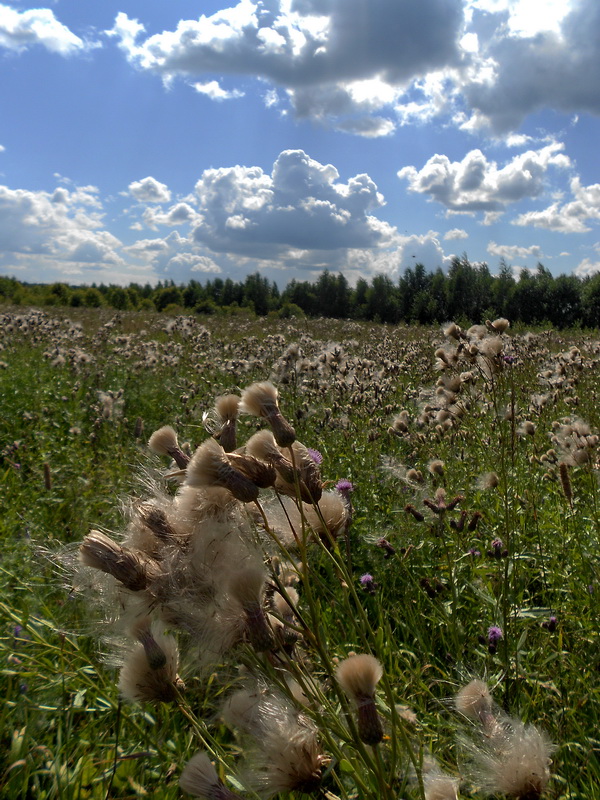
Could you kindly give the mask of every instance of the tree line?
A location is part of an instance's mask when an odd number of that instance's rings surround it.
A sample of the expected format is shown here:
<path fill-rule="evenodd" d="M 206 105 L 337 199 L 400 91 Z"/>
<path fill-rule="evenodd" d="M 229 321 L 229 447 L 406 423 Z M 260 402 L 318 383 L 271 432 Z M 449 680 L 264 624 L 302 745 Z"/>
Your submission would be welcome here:
<path fill-rule="evenodd" d="M 298 316 L 346 318 L 387 323 L 408 323 L 431 324 L 460 319 L 473 322 L 500 315 L 525 324 L 549 323 L 558 329 L 575 326 L 600 327 L 600 274 L 581 278 L 574 275 L 553 276 L 541 263 L 533 273 L 523 269 L 517 279 L 508 263 L 500 262 L 498 274 L 492 275 L 486 263 L 471 263 L 464 255 L 454 257 L 447 272 L 438 269 L 432 272 L 419 263 L 408 269 L 395 281 L 381 273 L 368 281 L 361 277 L 352 287 L 343 274 L 323 271 L 314 282 L 293 280 L 281 292 L 275 283 L 257 273 L 250 274 L 241 282 L 218 278 L 210 279 L 202 283 L 193 279 L 186 285 L 176 285 L 173 281 L 159 282 L 156 286 L 133 283 L 126 287 L 112 285 L 70 286 L 66 283 L 34 284 L 19 282 L 14 278 L 0 277 L 0 302 L 19 305 L 109 307 L 119 310 L 150 310 L 169 313 L 230 314 L 249 312 L 262 316 L 270 314 L 284 318 Z"/>

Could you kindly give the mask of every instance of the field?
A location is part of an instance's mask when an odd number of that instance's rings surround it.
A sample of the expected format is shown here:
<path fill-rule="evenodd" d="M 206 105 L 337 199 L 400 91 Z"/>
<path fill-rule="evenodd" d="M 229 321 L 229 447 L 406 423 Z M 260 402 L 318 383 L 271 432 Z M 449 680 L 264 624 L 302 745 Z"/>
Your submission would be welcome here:
<path fill-rule="evenodd" d="M 600 342 L 598 332 L 557 332 L 506 328 L 502 321 L 466 330 L 374 325 L 356 322 L 259 319 L 249 316 L 175 317 L 78 309 L 39 311 L 0 308 L 0 447 L 3 496 L 0 604 L 2 680 L 0 797 L 37 799 L 180 798 L 179 777 L 196 751 L 208 752 L 219 776 L 200 759 L 187 787 L 212 800 L 236 797 L 403 798 L 507 797 L 600 800 L 599 490 Z M 178 433 L 180 466 L 225 423 L 215 410 L 216 397 L 243 393 L 248 411 L 253 409 L 247 387 L 267 380 L 277 387 L 279 407 L 303 446 L 289 447 L 285 424 L 279 435 L 279 458 L 278 487 L 254 492 L 256 463 L 214 454 L 230 466 L 212 469 L 194 457 L 184 476 L 168 458 L 148 448 L 150 434 L 168 424 Z M 279 421 L 242 412 L 237 423 L 237 446 Z M 526 755 L 542 774 L 549 756 L 551 777 L 523 784 L 515 778 Z M 475 679 L 482 698 L 474 712 L 455 696 Z M 148 678 L 127 689 L 127 669 L 142 656 Z M 195 528 L 211 531 L 211 545 L 194 545 Z M 195 498 L 183 519 L 180 509 L 184 493 Z M 231 698 L 245 699 L 245 724 Z M 186 553 L 196 558 L 193 583 Z M 378 659 L 352 661 L 353 653 Z M 346 678 L 348 663 L 360 673 Z"/>

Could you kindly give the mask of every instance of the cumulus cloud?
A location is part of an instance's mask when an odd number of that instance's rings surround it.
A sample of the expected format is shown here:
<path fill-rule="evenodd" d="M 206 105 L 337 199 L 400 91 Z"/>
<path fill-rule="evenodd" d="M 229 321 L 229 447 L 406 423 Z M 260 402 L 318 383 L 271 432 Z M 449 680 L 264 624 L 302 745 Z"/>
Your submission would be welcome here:
<path fill-rule="evenodd" d="M 532 256 L 538 258 L 542 258 L 544 254 L 540 246 L 536 245 L 528 247 L 518 246 L 500 245 L 491 240 L 486 248 L 488 252 L 493 255 L 510 260 L 521 259 Z"/>
<path fill-rule="evenodd" d="M 33 45 L 41 45 L 51 52 L 66 56 L 88 49 L 91 45 L 76 35 L 56 19 L 52 10 L 45 8 L 38 8 L 21 11 L 16 10 L 4 4 L 0 4 L 0 47 L 17 52 L 24 50 Z"/>
<path fill-rule="evenodd" d="M 232 90 L 230 91 L 223 89 L 217 81 L 213 80 L 205 83 L 198 82 L 193 84 L 195 91 L 206 96 L 215 101 L 221 101 L 239 98 L 244 96 L 244 92 L 237 90 Z"/>
<path fill-rule="evenodd" d="M 600 272 L 600 261 L 593 261 L 589 258 L 584 258 L 574 270 L 575 275 L 581 278 L 590 277 Z"/>
<path fill-rule="evenodd" d="M 322 0 L 239 0 L 235 5 L 195 19 L 182 19 L 175 28 L 148 35 L 143 23 L 120 12 L 108 34 L 114 38 L 130 63 L 138 69 L 154 72 L 167 83 L 179 77 L 217 100 L 227 99 L 235 90 L 222 90 L 215 76 L 250 76 L 280 89 L 297 115 L 364 136 L 388 135 L 395 126 L 444 116 L 466 130 L 486 129 L 496 136 L 516 130 L 525 117 L 541 109 L 600 114 L 600 85 L 596 79 L 600 71 L 600 4 L 595 0 L 545 2 L 543 12 L 530 0 Z M 380 84 L 370 99 L 360 98 L 360 85 L 367 80 Z"/>
<path fill-rule="evenodd" d="M 530 150 L 513 158 L 508 164 L 500 168 L 495 161 L 491 161 L 478 149 L 470 151 L 460 162 L 451 162 L 447 156 L 438 154 L 433 155 L 420 170 L 413 166 L 404 167 L 396 173 L 401 180 L 407 180 L 409 191 L 426 195 L 429 199 L 440 203 L 451 213 L 495 212 L 503 210 L 509 204 L 527 198 L 540 196 L 545 187 L 545 176 L 550 167 L 564 169 L 570 166 L 570 159 L 561 152 L 564 148 L 563 143 L 554 142 L 539 150 Z"/>
<path fill-rule="evenodd" d="M 395 229 L 368 213 L 383 205 L 384 201 L 375 184 L 367 174 L 360 174 L 343 183 L 336 168 L 330 164 L 324 165 L 311 158 L 302 150 L 288 150 L 279 155 L 269 175 L 260 168 L 239 166 L 205 170 L 195 188 L 202 220 L 194 229 L 193 238 L 216 252 L 235 253 L 249 257 L 270 259 L 285 255 L 288 250 L 330 251 L 354 248 L 368 248 L 389 244 Z"/>
<path fill-rule="evenodd" d="M 467 232 L 463 229 L 457 228 L 453 228 L 445 233 L 443 238 L 446 240 L 456 240 L 465 239 L 469 236 Z"/>
<path fill-rule="evenodd" d="M 488 35 L 481 37 L 478 56 L 457 80 L 466 103 L 472 111 L 469 122 L 472 127 L 489 127 L 496 133 L 515 130 L 526 116 L 542 108 L 551 108 L 568 113 L 586 111 L 593 114 L 600 114 L 600 86 L 596 78 L 600 70 L 600 4 L 595 0 L 580 0 L 571 4 L 568 13 L 556 15 L 548 29 L 536 19 L 535 27 L 514 23 L 516 17 L 514 8 L 509 15 L 503 7 L 493 14 L 475 14 L 471 24 L 485 26 Z"/>
<path fill-rule="evenodd" d="M 167 186 L 150 176 L 141 180 L 130 183 L 128 187 L 128 193 L 140 202 L 159 203 L 169 202 L 171 199 L 171 194 Z"/>
<path fill-rule="evenodd" d="M 580 178 L 576 176 L 571 180 L 570 187 L 574 199 L 564 204 L 556 202 L 541 211 L 531 211 L 520 214 L 512 223 L 521 226 L 532 226 L 564 233 L 584 233 L 592 230 L 588 222 L 600 220 L 600 183 L 582 186 Z"/>
<path fill-rule="evenodd" d="M 61 186 L 52 193 L 19 189 L 13 190 L 6 186 L 0 186 L 0 252 L 4 253 L 5 258 L 20 257 L 21 261 L 38 256 L 48 257 L 65 262 L 84 264 L 100 263 L 105 264 L 120 264 L 124 261 L 118 252 L 120 241 L 102 227 L 102 213 L 95 187 L 84 187 L 70 191 Z"/>
<path fill-rule="evenodd" d="M 449 66 L 458 66 L 462 55 L 458 42 L 463 20 L 463 0 L 349 0 L 331 0 L 321 3 L 240 0 L 236 5 L 193 20 L 181 20 L 174 30 L 146 36 L 143 24 L 120 11 L 108 35 L 115 38 L 130 63 L 138 68 L 156 73 L 167 83 L 178 77 L 188 81 L 217 74 L 251 76 L 287 90 L 292 107 L 299 116 L 308 116 L 366 136 L 385 135 L 395 126 L 389 116 L 370 118 L 382 106 L 392 104 L 412 80 Z M 215 99 L 221 99 L 213 80 L 191 84 L 211 88 Z M 369 96 L 364 94 L 364 82 L 375 82 L 379 88 Z"/>
<path fill-rule="evenodd" d="M 221 272 L 220 266 L 195 242 L 191 238 L 181 235 L 178 231 L 174 231 L 164 238 L 142 239 L 129 246 L 125 247 L 124 251 L 133 258 L 140 260 L 152 268 L 158 278 L 167 276 L 178 282 L 187 282 L 191 277 L 199 278 L 203 274 L 217 274 Z"/>

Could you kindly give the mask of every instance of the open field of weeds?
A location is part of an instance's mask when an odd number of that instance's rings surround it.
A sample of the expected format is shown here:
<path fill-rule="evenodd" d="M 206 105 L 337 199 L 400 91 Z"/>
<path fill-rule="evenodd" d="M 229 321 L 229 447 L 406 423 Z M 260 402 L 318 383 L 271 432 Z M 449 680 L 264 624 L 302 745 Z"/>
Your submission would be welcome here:
<path fill-rule="evenodd" d="M 593 334 L 513 331 L 502 322 L 470 329 L 416 329 L 337 322 L 177 317 L 2 309 L 0 313 L 0 466 L 2 479 L 0 629 L 2 695 L 0 797 L 76 799 L 197 796 L 217 800 L 264 797 L 452 800 L 457 797 L 600 799 L 599 492 L 600 338 Z"/>

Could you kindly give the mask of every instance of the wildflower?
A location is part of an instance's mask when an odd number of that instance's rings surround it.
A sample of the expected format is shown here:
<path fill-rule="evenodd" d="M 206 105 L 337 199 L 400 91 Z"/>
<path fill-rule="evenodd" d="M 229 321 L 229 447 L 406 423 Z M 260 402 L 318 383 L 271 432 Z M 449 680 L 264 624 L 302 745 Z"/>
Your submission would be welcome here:
<path fill-rule="evenodd" d="M 100 531 L 92 530 L 85 538 L 81 544 L 79 554 L 82 563 L 111 575 L 126 588 L 135 592 L 145 589 L 151 581 L 160 575 L 160 569 L 156 561 L 139 552 L 118 544 L 108 536 Z"/>
<path fill-rule="evenodd" d="M 177 673 L 179 658 L 176 640 L 171 636 L 163 634 L 156 634 L 152 637 L 156 646 L 156 655 L 160 650 L 165 658 L 152 658 L 154 647 L 140 643 L 136 645 L 127 658 L 120 671 L 119 678 L 119 689 L 124 698 L 132 702 L 172 702 L 176 700 L 179 692 L 184 689 L 184 685 Z M 150 651 L 152 662 L 148 660 L 147 647 Z"/>
<path fill-rule="evenodd" d="M 471 770 L 474 781 L 486 795 L 505 795 L 516 800 L 538 800 L 547 786 L 550 776 L 550 755 L 553 748 L 547 737 L 533 725 L 525 725 L 519 720 L 508 718 L 500 720 L 493 735 L 484 737 L 481 743 L 473 743 L 470 748 L 472 759 Z"/>
<path fill-rule="evenodd" d="M 487 685 L 483 680 L 475 679 L 465 686 L 461 688 L 455 697 L 455 707 L 458 712 L 468 718 L 476 722 L 486 725 L 492 713 L 493 701 Z"/>
<path fill-rule="evenodd" d="M 351 481 L 347 479 L 341 479 L 336 484 L 335 488 L 338 492 L 344 496 L 351 494 L 354 490 L 355 487 Z"/>
<path fill-rule="evenodd" d="M 488 628 L 487 637 L 488 649 L 491 655 L 496 653 L 498 644 L 503 639 L 503 633 L 501 628 L 497 626 L 491 626 Z"/>
<path fill-rule="evenodd" d="M 561 461 L 559 464 L 559 472 L 560 480 L 564 495 L 568 503 L 572 506 L 573 495 L 572 492 L 572 486 L 570 478 L 568 466 L 566 463 Z"/>
<path fill-rule="evenodd" d="M 495 538 L 491 543 L 490 549 L 487 552 L 488 557 L 494 558 L 497 560 L 508 557 L 508 550 L 504 546 L 502 540 L 499 538 Z"/>
<path fill-rule="evenodd" d="M 215 408 L 221 423 L 221 428 L 215 435 L 225 452 L 231 452 L 236 449 L 236 425 L 239 411 L 240 399 L 237 395 L 229 394 L 218 397 L 215 402 Z"/>
<path fill-rule="evenodd" d="M 311 506 L 306 506 L 305 511 L 306 518 L 313 531 L 318 534 L 322 541 L 327 545 L 331 545 L 331 540 L 335 541 L 345 529 L 349 521 L 348 509 L 338 493 L 329 491 L 323 494 L 318 506 L 320 514 Z"/>
<path fill-rule="evenodd" d="M 557 625 L 557 616 L 550 616 L 548 620 L 542 622 L 541 627 L 551 632 L 555 632 Z"/>
<path fill-rule="evenodd" d="M 428 463 L 428 471 L 433 475 L 442 477 L 444 474 L 444 469 L 445 465 L 443 461 L 439 459 L 434 459 Z"/>
<path fill-rule="evenodd" d="M 481 556 L 481 552 L 475 547 L 471 547 L 467 552 L 467 554 L 475 558 Z"/>
<path fill-rule="evenodd" d="M 321 453 L 317 450 L 313 448 L 307 448 L 308 453 L 311 459 L 318 465 L 322 464 L 323 458 Z"/>
<path fill-rule="evenodd" d="M 367 572 L 360 577 L 359 581 L 362 588 L 370 594 L 375 594 L 377 586 L 372 575 Z"/>
<path fill-rule="evenodd" d="M 269 382 L 258 382 L 245 389 L 242 395 L 240 409 L 246 413 L 266 419 L 272 430 L 277 444 L 281 447 L 290 447 L 295 440 L 295 431 L 288 421 L 282 415 L 278 405 L 278 392 L 275 386 Z"/>
<path fill-rule="evenodd" d="M 482 519 L 483 515 L 480 511 L 476 511 L 473 515 L 467 526 L 467 530 L 471 532 L 475 531 L 478 525 L 480 519 Z"/>
<path fill-rule="evenodd" d="M 374 745 L 378 744 L 383 739 L 383 729 L 375 704 L 375 697 L 376 687 L 383 674 L 382 666 L 374 656 L 367 654 L 360 654 L 348 657 L 340 663 L 336 671 L 336 678 L 344 691 L 356 705 L 358 722 L 358 730 L 361 741 L 367 744 Z"/>
<path fill-rule="evenodd" d="M 180 788 L 187 793 L 205 800 L 241 800 L 240 796 L 227 788 L 222 782 L 208 756 L 205 752 L 198 752 L 189 761 L 182 772 L 179 782 Z"/>
<path fill-rule="evenodd" d="M 240 605 L 244 613 L 246 630 L 251 644 L 257 652 L 272 650 L 274 646 L 273 632 L 269 626 L 263 609 L 262 602 L 265 580 L 263 568 L 250 566 L 230 575 L 229 591 Z"/>
<path fill-rule="evenodd" d="M 179 446 L 176 431 L 170 426 L 163 426 L 152 434 L 147 444 L 151 450 L 161 455 L 168 455 L 175 461 L 179 469 L 185 469 L 190 459 L 182 450 Z"/>
<path fill-rule="evenodd" d="M 222 447 L 213 439 L 208 439 L 197 449 L 187 467 L 186 484 L 194 487 L 211 486 L 218 486 L 228 489 L 234 497 L 243 502 L 251 502 L 258 498 L 259 488 L 243 474 L 231 465 Z"/>

